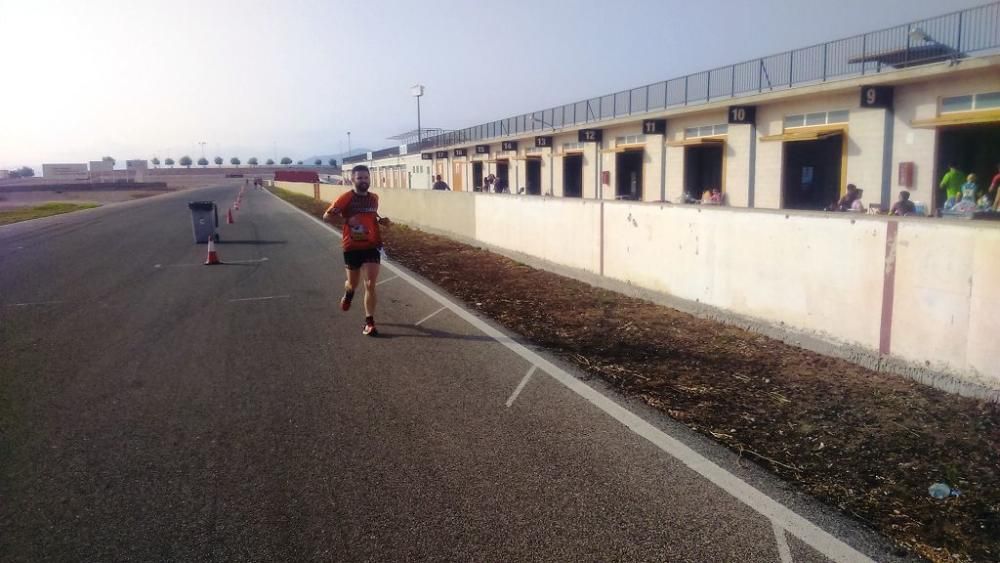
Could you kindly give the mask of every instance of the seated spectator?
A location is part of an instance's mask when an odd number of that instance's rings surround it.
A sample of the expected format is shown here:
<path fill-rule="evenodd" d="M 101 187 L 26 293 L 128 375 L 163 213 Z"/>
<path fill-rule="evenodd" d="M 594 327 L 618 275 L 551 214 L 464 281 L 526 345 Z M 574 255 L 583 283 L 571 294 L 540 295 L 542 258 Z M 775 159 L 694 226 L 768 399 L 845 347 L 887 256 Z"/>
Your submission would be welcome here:
<path fill-rule="evenodd" d="M 865 212 L 864 205 L 862 201 L 863 191 L 864 190 L 855 188 L 855 192 L 856 196 L 850 205 L 849 212 Z"/>
<path fill-rule="evenodd" d="M 848 184 L 846 193 L 844 195 L 836 204 L 834 210 L 837 211 L 850 211 L 854 202 L 860 199 L 859 192 L 861 191 L 853 184 Z"/>
<path fill-rule="evenodd" d="M 722 197 L 721 190 L 718 188 L 713 188 L 709 190 L 706 190 L 703 194 L 701 202 L 702 204 L 715 205 L 721 205 Z"/>
<path fill-rule="evenodd" d="M 910 201 L 910 193 L 904 189 L 899 195 L 899 200 L 891 207 L 889 215 L 902 216 L 912 215 L 916 213 L 916 207 L 914 203 Z"/>
<path fill-rule="evenodd" d="M 961 199 L 951 207 L 951 212 L 968 213 L 976 210 L 976 195 L 978 190 L 976 182 L 976 174 L 969 174 L 966 181 L 961 188 Z"/>

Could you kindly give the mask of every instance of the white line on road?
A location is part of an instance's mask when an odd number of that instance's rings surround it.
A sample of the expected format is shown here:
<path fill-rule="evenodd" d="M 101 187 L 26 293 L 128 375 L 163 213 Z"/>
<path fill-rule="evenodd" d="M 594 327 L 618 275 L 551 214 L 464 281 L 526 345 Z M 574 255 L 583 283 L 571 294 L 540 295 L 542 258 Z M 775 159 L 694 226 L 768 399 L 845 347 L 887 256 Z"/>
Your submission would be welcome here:
<path fill-rule="evenodd" d="M 418 326 L 430 319 L 439 313 L 447 308 L 447 307 L 442 306 L 442 307 L 420 320 L 420 321 L 416 322 L 414 326 Z"/>
<path fill-rule="evenodd" d="M 516 388 L 510 398 L 506 401 L 506 406 L 510 407 L 516 399 L 531 377 L 538 367 L 533 364 L 527 373 Z"/>
<path fill-rule="evenodd" d="M 785 533 L 785 532 L 776 522 L 772 521 L 772 525 L 774 532 L 779 553 L 781 561 L 781 563 L 793 563 L 792 557 Z"/>
<path fill-rule="evenodd" d="M 451 310 L 455 314 L 532 364 L 537 366 L 559 382 L 663 451 L 677 459 L 708 480 L 832 560 L 840 562 L 875 563 L 872 559 L 737 477 L 684 444 L 613 401 L 536 353 L 513 340 L 435 290 L 418 281 L 390 263 L 385 263 L 388 268 L 413 286 Z M 325 223 L 278 197 L 274 197 L 323 226 L 333 236 L 337 235 Z"/>
<path fill-rule="evenodd" d="M 276 296 L 272 296 L 258 297 L 248 298 L 230 299 L 229 302 L 231 303 L 236 302 L 259 301 L 278 299 L 286 299 L 290 298 L 290 295 L 278 295 Z"/>
<path fill-rule="evenodd" d="M 61 304 L 66 302 L 64 301 L 48 301 L 44 302 L 31 302 L 19 303 L 7 304 L 4 306 L 11 307 L 22 307 L 43 305 Z"/>
<path fill-rule="evenodd" d="M 239 260 L 228 260 L 222 262 L 225 264 L 245 264 L 260 263 L 265 262 L 269 260 L 267 257 L 263 257 L 259 259 Z"/>
<path fill-rule="evenodd" d="M 381 280 L 377 282 L 376 281 L 376 286 L 378 286 L 393 280 L 398 279 L 398 275 L 393 277 Z"/>

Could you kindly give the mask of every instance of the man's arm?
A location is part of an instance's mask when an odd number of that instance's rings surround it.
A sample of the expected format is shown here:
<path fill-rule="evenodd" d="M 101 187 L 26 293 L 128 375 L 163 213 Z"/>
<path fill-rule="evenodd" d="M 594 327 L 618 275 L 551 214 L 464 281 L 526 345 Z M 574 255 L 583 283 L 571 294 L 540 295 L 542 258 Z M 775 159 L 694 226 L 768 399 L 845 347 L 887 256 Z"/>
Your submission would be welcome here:
<path fill-rule="evenodd" d="M 346 193 L 337 198 L 327 209 L 324 213 L 323 220 L 333 225 L 338 226 L 342 224 L 344 218 L 343 213 L 350 200 L 351 192 L 346 192 Z"/>

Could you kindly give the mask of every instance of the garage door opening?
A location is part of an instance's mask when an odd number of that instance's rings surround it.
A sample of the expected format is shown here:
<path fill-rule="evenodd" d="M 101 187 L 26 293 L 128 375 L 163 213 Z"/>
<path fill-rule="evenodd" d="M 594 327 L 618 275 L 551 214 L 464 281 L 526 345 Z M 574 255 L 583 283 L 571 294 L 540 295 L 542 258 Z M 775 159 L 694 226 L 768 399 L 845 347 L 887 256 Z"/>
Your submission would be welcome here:
<path fill-rule="evenodd" d="M 715 142 L 689 146 L 684 147 L 684 181 L 685 191 L 691 199 L 701 200 L 705 191 L 710 191 L 717 188 L 723 190 L 723 157 L 724 143 Z"/>
<path fill-rule="evenodd" d="M 644 149 L 628 150 L 616 154 L 616 199 L 642 201 L 643 160 L 644 154 Z"/>
<path fill-rule="evenodd" d="M 483 162 L 473 162 L 472 167 L 472 179 L 474 191 L 481 191 L 483 184 Z"/>
<path fill-rule="evenodd" d="M 503 160 L 498 160 L 496 164 L 497 171 L 496 174 L 496 192 L 509 192 L 509 161 L 505 159 Z"/>
<path fill-rule="evenodd" d="M 787 141 L 783 143 L 783 209 L 822 210 L 839 200 L 841 192 L 843 153 L 843 133 L 834 133 L 813 140 Z M 867 198 L 878 197 L 878 193 L 871 193 Z"/>
<path fill-rule="evenodd" d="M 986 192 L 993 177 L 997 172 L 997 166 L 1000 156 L 997 149 L 1000 145 L 1000 122 L 990 124 L 970 125 L 942 128 L 938 129 L 936 169 L 934 177 L 935 197 L 934 208 L 942 207 L 947 198 L 945 189 L 939 187 L 942 177 L 953 163 L 962 173 L 963 182 L 966 175 L 975 173 L 977 178 L 976 182 L 982 192 Z"/>
<path fill-rule="evenodd" d="M 564 197 L 573 197 L 577 198 L 582 197 L 583 181 L 583 154 L 573 154 L 564 156 L 563 161 L 563 193 Z"/>
<path fill-rule="evenodd" d="M 452 166 L 452 182 L 451 189 L 454 191 L 464 191 L 464 162 L 454 162 Z"/>
<path fill-rule="evenodd" d="M 541 195 L 541 188 L 542 174 L 541 172 L 542 162 L 540 158 L 530 158 L 526 160 L 526 193 L 529 195 Z"/>

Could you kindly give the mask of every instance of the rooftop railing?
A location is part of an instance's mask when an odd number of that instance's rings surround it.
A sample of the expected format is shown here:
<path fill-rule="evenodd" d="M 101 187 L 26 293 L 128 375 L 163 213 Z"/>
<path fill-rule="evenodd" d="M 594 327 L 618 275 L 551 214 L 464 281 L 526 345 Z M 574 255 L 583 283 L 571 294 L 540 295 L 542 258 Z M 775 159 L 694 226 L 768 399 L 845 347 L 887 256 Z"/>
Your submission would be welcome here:
<path fill-rule="evenodd" d="M 677 107 L 698 105 L 725 99 L 734 99 L 763 93 L 879 73 L 947 60 L 958 60 L 974 53 L 979 54 L 1000 50 L 1000 1 L 989 4 L 829 42 L 785 52 L 555 107 L 493 121 L 435 136 L 406 146 L 409 154 L 429 149 L 490 140 L 513 135 L 551 131 L 564 127 L 595 123 Z M 374 153 L 380 156 L 399 154 L 399 146 Z M 343 160 L 347 163 L 365 161 L 366 154 Z"/>

